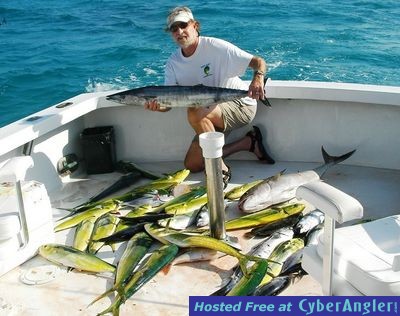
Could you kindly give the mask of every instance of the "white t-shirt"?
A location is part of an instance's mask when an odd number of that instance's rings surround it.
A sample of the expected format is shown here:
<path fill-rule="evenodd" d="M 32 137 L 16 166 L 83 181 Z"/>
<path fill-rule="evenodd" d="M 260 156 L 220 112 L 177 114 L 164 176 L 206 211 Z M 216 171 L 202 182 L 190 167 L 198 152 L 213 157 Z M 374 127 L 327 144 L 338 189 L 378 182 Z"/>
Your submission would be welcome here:
<path fill-rule="evenodd" d="M 174 85 L 191 86 L 201 84 L 208 86 L 248 90 L 248 85 L 238 77 L 243 75 L 248 67 L 253 55 L 244 51 L 236 46 L 226 41 L 216 38 L 200 36 L 198 46 L 195 52 L 191 57 L 184 57 L 179 47 L 170 57 L 167 62 L 165 72 L 165 85 Z M 250 100 L 255 102 L 254 98 Z"/>

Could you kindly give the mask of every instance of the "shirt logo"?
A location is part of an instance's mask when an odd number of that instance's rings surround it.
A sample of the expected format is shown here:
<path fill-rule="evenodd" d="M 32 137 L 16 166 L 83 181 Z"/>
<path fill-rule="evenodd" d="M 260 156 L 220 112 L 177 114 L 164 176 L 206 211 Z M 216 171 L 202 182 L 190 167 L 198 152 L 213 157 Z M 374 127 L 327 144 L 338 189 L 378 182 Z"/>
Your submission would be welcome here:
<path fill-rule="evenodd" d="M 201 67 L 203 70 L 204 75 L 203 78 L 204 78 L 214 75 L 211 72 L 210 63 L 206 64 L 201 66 Z"/>

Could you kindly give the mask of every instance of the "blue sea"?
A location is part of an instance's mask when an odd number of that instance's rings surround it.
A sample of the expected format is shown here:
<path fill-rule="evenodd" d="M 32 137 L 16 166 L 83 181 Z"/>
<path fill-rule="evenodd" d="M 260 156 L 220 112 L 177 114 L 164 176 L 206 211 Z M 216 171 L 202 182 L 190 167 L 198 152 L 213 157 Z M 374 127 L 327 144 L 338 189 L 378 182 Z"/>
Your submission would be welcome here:
<path fill-rule="evenodd" d="M 0 127 L 80 93 L 128 88 L 163 83 L 164 64 L 169 55 L 175 48 L 169 34 L 163 31 L 168 10 L 178 5 L 190 6 L 201 25 L 201 34 L 223 38 L 252 53 L 264 57 L 269 66 L 268 76 L 276 80 L 297 80 L 343 82 L 400 86 L 400 0 L 263 0 L 253 1 L 235 0 L 193 1 L 177 2 L 173 1 L 113 0 L 0 0 Z"/>

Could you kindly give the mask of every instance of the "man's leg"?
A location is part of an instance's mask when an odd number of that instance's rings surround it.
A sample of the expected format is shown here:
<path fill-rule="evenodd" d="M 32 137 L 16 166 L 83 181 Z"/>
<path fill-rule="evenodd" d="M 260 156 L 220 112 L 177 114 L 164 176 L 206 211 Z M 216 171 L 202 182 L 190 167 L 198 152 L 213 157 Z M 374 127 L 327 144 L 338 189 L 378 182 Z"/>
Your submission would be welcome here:
<path fill-rule="evenodd" d="M 262 162 L 269 164 L 273 164 L 275 163 L 274 159 L 270 157 L 263 144 L 262 134 L 257 126 L 253 126 L 253 130 L 248 132 L 245 136 L 234 142 L 228 144 L 224 146 L 223 151 L 223 158 L 227 157 L 232 154 L 242 151 L 248 151 L 254 153 L 257 158 Z"/>
<path fill-rule="evenodd" d="M 202 150 L 199 143 L 198 135 L 205 132 L 213 132 L 217 129 L 222 131 L 224 128 L 224 124 L 222 116 L 222 112 L 218 106 L 214 105 L 209 107 L 203 108 L 204 107 L 196 108 L 188 108 L 187 113 L 189 123 L 192 127 L 196 133 L 196 137 L 193 140 L 187 152 L 184 162 L 185 167 L 194 172 L 198 172 L 204 170 L 204 160 L 202 154 Z M 227 170 L 226 164 L 222 163 L 222 169 Z"/>
<path fill-rule="evenodd" d="M 225 130 L 225 124 L 222 112 L 221 107 L 216 105 L 205 108 L 188 108 L 188 121 L 196 133 L 196 136 L 192 142 L 187 152 L 184 163 L 186 168 L 187 168 L 193 172 L 198 172 L 204 170 L 204 160 L 202 154 L 202 150 L 199 144 L 198 134 L 199 135 L 204 132 L 212 132 L 216 130 Z M 267 163 L 274 163 L 274 161 L 267 153 L 262 143 L 262 135 L 257 127 L 253 127 L 253 130 L 249 132 L 242 138 L 232 143 L 225 145 L 223 149 L 223 158 L 240 151 L 249 151 L 254 153 L 257 157 L 260 160 Z M 253 120 L 250 113 L 254 110 L 248 110 L 248 122 L 246 115 L 240 116 L 239 112 L 244 109 L 236 108 L 237 104 L 230 104 L 229 112 L 224 113 L 230 118 L 240 122 L 237 127 L 243 126 Z M 227 171 L 228 169 L 227 165 L 222 160 L 222 170 Z M 255 113 L 254 111 L 253 116 L 254 118 Z"/>

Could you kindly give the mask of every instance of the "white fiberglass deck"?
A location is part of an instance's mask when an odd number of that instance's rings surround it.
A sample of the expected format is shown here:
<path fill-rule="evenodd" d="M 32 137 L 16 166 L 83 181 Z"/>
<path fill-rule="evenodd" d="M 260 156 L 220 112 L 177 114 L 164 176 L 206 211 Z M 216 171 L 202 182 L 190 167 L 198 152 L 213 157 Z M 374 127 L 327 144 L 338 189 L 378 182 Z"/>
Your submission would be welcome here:
<path fill-rule="evenodd" d="M 106 298 L 87 308 L 88 304 L 112 285 L 112 279 L 78 272 L 68 272 L 63 268 L 57 270 L 55 279 L 47 284 L 35 285 L 26 285 L 19 280 L 20 276 L 31 268 L 51 264 L 38 256 L 3 276 L 0 285 L 3 310 L 9 315 L 92 315 L 109 307 L 110 299 Z M 121 307 L 121 315 L 188 315 L 188 296 L 193 295 L 208 295 L 218 289 L 231 272 L 231 268 L 236 264 L 236 259 L 226 256 L 212 261 L 173 266 L 167 275 L 160 273 L 140 290 Z M 338 165 L 329 170 L 323 178 L 328 183 L 357 198 L 365 208 L 365 219 L 378 218 L 398 213 L 400 202 L 400 171 L 343 165 Z M 117 173 L 94 175 L 89 178 L 81 177 L 72 178 L 70 182 L 65 183 L 61 191 L 50 193 L 55 219 L 64 214 L 56 207 L 70 207 L 80 204 L 112 183 L 121 175 Z M 265 165 L 255 161 L 234 161 L 227 161 L 232 168 L 233 178 L 228 188 L 258 179 L 263 179 L 285 169 L 287 173 L 315 168 L 320 163 L 310 163 L 280 162 L 274 165 Z M 282 295 L 321 295 L 320 286 L 307 275 L 286 290 Z M 142 164 L 144 168 L 156 172 L 173 172 L 183 168 L 182 162 L 165 162 L 163 163 Z M 125 247 L 121 247 L 114 254 L 109 247 L 105 246 L 101 252 L 101 257 L 111 262 L 115 262 Z M 244 253 L 257 241 L 241 238 L 244 231 L 235 231 L 228 234 L 238 236 Z M 74 229 L 55 234 L 58 242 L 72 244 Z M 204 179 L 204 173 L 190 174 L 186 182 L 190 184 L 201 183 Z M 227 218 L 240 215 L 236 208 L 236 203 L 232 203 L 227 210 Z"/>

